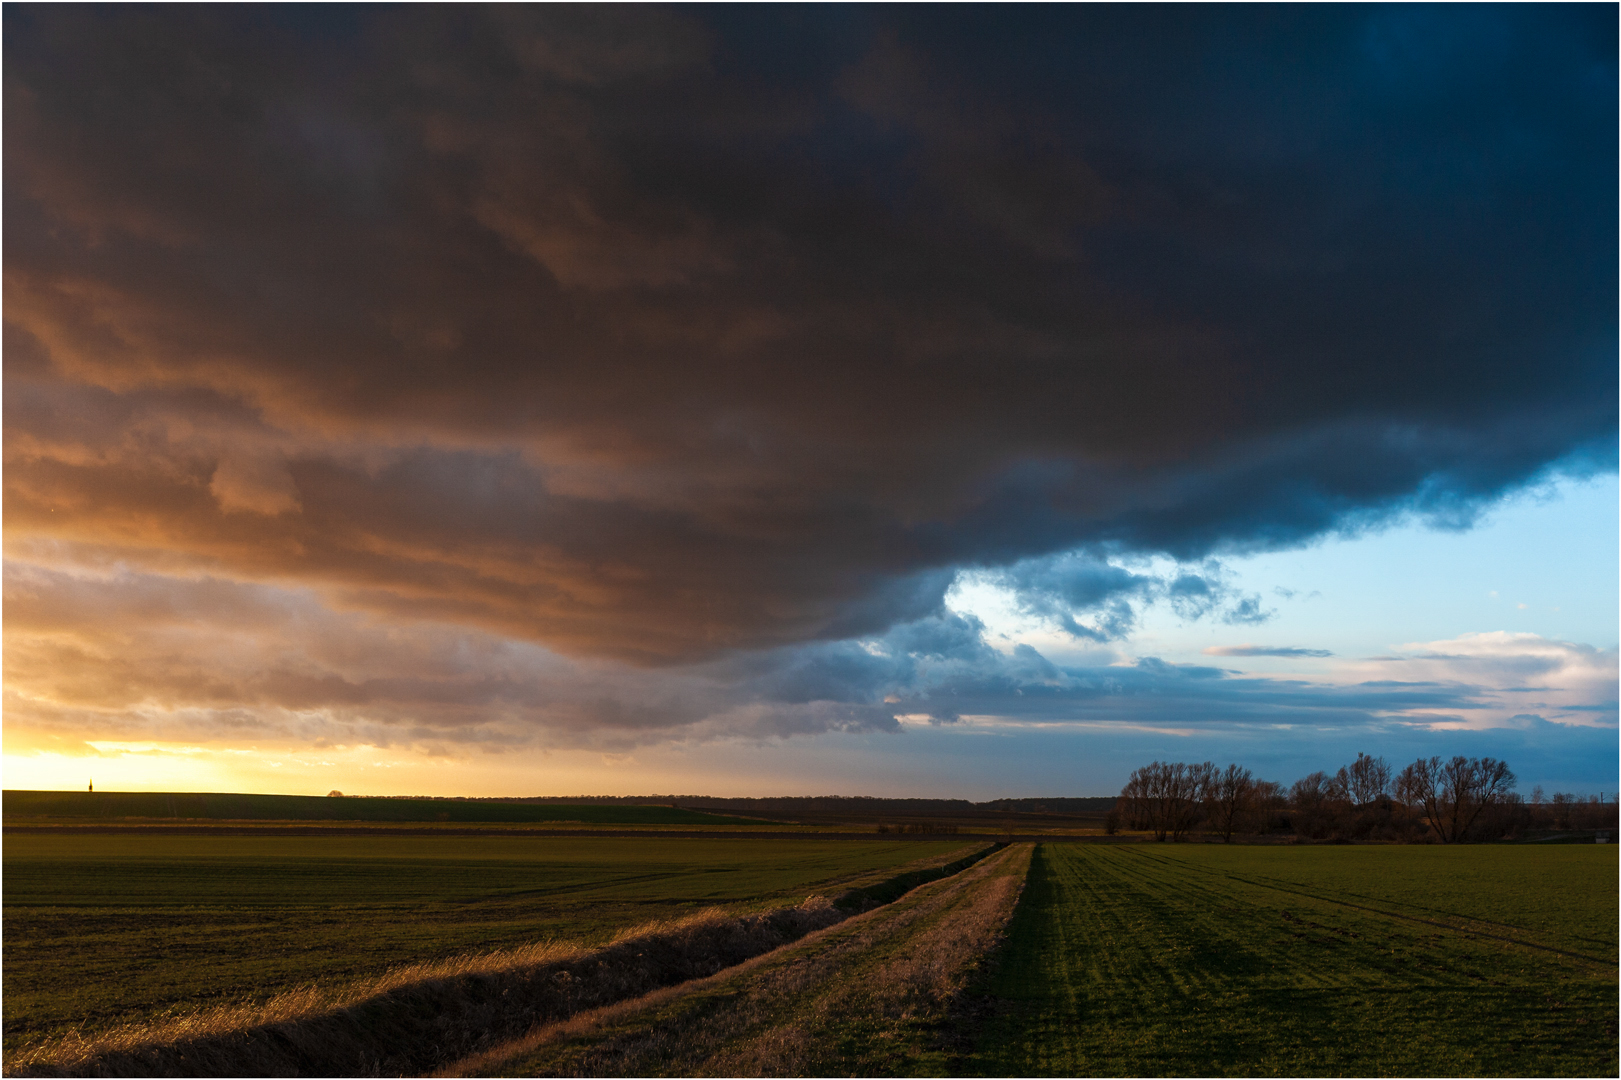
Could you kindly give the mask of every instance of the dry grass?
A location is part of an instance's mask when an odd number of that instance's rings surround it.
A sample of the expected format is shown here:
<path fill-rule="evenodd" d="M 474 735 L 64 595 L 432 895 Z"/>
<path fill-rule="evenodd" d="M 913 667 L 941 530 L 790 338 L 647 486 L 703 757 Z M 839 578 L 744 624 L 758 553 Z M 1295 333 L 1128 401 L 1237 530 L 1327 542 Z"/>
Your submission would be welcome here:
<path fill-rule="evenodd" d="M 68 1068 L 110 1054 L 127 1054 L 146 1048 L 219 1037 L 254 1028 L 292 1023 L 339 1011 L 411 986 L 478 976 L 493 976 L 575 959 L 587 952 L 583 948 L 548 942 L 497 952 L 464 954 L 432 962 L 404 965 L 371 979 L 341 985 L 303 984 L 258 1003 L 242 1002 L 194 1010 L 123 1025 L 89 1035 L 73 1031 L 25 1051 L 7 1061 L 8 1073 L 37 1064 L 56 1064 Z"/>
<path fill-rule="evenodd" d="M 1016 904 L 1028 867 L 1032 847 L 1021 844 L 948 879 L 918 888 L 900 900 L 707 979 L 670 988 L 539 1028 L 520 1040 L 465 1060 L 441 1075 L 789 1075 L 891 1072 L 906 1068 L 920 1052 L 942 1052 L 939 1035 L 964 987 L 999 941 Z"/>
<path fill-rule="evenodd" d="M 670 984 L 706 976 L 847 917 L 825 897 L 813 897 L 797 907 L 738 918 L 714 909 L 678 921 L 658 921 L 624 932 L 610 945 L 594 950 L 553 943 L 401 967 L 372 980 L 336 988 L 310 984 L 261 1003 L 212 1008 L 83 1036 L 73 1033 L 9 1056 L 6 1075 L 79 1076 L 418 1075 L 543 1023 Z"/>

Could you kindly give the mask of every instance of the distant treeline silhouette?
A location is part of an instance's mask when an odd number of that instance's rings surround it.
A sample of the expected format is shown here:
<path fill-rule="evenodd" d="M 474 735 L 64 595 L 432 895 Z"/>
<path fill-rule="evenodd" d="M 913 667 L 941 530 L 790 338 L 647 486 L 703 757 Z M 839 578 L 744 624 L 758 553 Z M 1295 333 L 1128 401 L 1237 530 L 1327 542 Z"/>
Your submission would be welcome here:
<path fill-rule="evenodd" d="M 1249 770 L 1233 764 L 1221 769 L 1213 763 L 1154 762 L 1133 772 L 1105 826 L 1110 833 L 1125 829 L 1150 831 L 1157 840 L 1182 841 L 1199 830 L 1229 841 L 1235 835 L 1288 835 L 1318 841 L 1456 843 L 1516 838 L 1531 833 L 1615 829 L 1616 804 L 1558 792 L 1549 800 L 1538 786 L 1528 800 L 1514 791 L 1516 776 L 1505 762 L 1489 757 L 1420 758 L 1397 772 L 1384 758 L 1362 754 L 1335 773 L 1313 772 L 1289 786 L 1255 778 Z"/>

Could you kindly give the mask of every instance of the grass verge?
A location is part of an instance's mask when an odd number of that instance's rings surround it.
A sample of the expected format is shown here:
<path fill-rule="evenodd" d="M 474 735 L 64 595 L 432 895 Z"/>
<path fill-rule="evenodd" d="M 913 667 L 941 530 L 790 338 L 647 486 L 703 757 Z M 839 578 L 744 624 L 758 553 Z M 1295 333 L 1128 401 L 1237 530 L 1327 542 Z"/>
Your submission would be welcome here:
<path fill-rule="evenodd" d="M 953 1046 L 946 1029 L 955 1000 L 998 941 L 1022 888 L 1031 848 L 1023 843 L 1003 850 L 955 875 L 917 888 L 894 902 L 718 975 L 539 1028 L 520 1040 L 459 1063 L 441 1075 L 633 1075 L 839 1075 L 946 1074 L 952 1071 Z"/>

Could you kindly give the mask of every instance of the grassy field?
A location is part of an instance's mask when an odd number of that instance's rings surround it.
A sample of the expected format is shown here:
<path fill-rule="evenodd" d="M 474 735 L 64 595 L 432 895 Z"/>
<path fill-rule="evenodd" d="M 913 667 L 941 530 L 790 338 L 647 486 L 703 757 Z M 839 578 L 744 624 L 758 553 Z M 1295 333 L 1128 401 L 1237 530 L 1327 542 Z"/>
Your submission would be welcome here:
<path fill-rule="evenodd" d="M 519 828 L 662 829 L 684 831 L 805 831 L 1012 836 L 1102 835 L 1112 799 L 1004 800 L 980 805 L 958 800 L 832 798 L 723 800 L 688 795 L 659 803 L 625 800 L 568 802 L 483 799 L 340 797 L 194 792 L 112 792 L 7 790 L 2 795 L 4 814 L 13 825 L 112 828 L 189 828 L 219 822 L 266 828 L 302 827 L 451 828 L 460 825 Z"/>
<path fill-rule="evenodd" d="M 1617 1068 L 1618 850 L 1613 846 L 1260 846 L 1046 843 L 1009 849 L 963 873 L 742 966 L 654 996 L 477 1067 L 475 1071 L 679 1072 L 1055 1075 L 1614 1075 Z M 935 840 L 520 836 L 495 832 L 464 836 L 315 836 L 8 833 L 4 853 L 4 1025 L 7 1053 L 74 1026 L 88 1031 L 219 1002 L 260 1001 L 298 984 L 347 985 L 408 963 L 557 939 L 595 947 L 628 928 L 716 906 L 743 914 L 879 882 L 984 846 L 966 837 Z M 1011 912 L 1007 937 L 987 975 L 981 963 Z"/>
<path fill-rule="evenodd" d="M 1046 844 L 1039 847 L 991 992 L 997 1007 L 964 1071 L 999 1075 L 1617 1075 L 1617 849 L 1593 846 L 1354 847 L 1098 846 Z"/>
<path fill-rule="evenodd" d="M 10 834 L 4 848 L 4 1029 L 7 1049 L 73 1025 L 94 1029 L 122 1020 L 224 1000 L 260 1000 L 299 982 L 357 979 L 403 963 L 554 938 L 595 945 L 630 926 L 715 905 L 740 911 L 760 910 L 888 878 L 905 865 L 941 862 L 972 845 L 959 841 L 849 841 L 652 838 L 422 837 L 121 836 Z"/>
<path fill-rule="evenodd" d="M 952 1006 L 996 941 L 1016 903 L 1030 857 L 1030 844 L 1002 849 L 956 875 L 922 886 L 885 906 L 721 973 L 543 1028 L 447 1070 L 452 1075 L 538 1076 L 738 1076 L 943 1075 L 956 1063 L 950 1041 L 940 1036 L 953 1025 Z"/>
<path fill-rule="evenodd" d="M 578 824 L 582 825 L 722 827 L 758 826 L 757 820 L 658 805 L 540 803 L 481 799 L 333 797 L 229 793 L 143 792 L 80 792 L 5 790 L 1 796 L 6 819 L 16 821 L 30 818 L 112 820 L 127 818 L 162 820 L 298 821 L 309 822 Z"/>

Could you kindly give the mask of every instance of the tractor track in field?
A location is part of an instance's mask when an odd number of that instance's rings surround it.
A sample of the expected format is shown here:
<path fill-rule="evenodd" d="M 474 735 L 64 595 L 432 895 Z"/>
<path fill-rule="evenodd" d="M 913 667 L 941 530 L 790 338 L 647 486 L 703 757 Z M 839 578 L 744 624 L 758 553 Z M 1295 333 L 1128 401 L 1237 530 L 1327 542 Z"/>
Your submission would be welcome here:
<path fill-rule="evenodd" d="M 1109 849 L 1052 844 L 1034 862 L 1027 897 L 987 991 L 999 1005 L 976 1035 L 963 1074 L 997 1076 L 1615 1075 L 1615 967 L 1594 961 L 1606 951 L 1589 943 L 1615 924 L 1614 853 L 1472 849 L 1467 851 L 1245 850 L 1212 847 Z M 1430 910 L 1382 909 L 1384 896 L 1428 906 Z M 1484 915 L 1481 922 L 1430 916 L 1434 910 Z"/>
<path fill-rule="evenodd" d="M 1191 869 L 1218 878 L 1224 878 L 1258 887 L 1389 918 L 1420 924 L 1468 936 L 1483 938 L 1592 963 L 1615 967 L 1621 965 L 1617 957 L 1599 957 L 1474 928 L 1458 926 L 1426 917 L 1385 910 L 1367 905 L 1317 894 L 1296 886 L 1273 883 L 1190 863 L 1185 863 L 1147 852 L 1138 852 L 1139 856 L 1163 866 Z M 1469 920 L 1496 926 L 1505 925 L 1487 920 Z"/>

